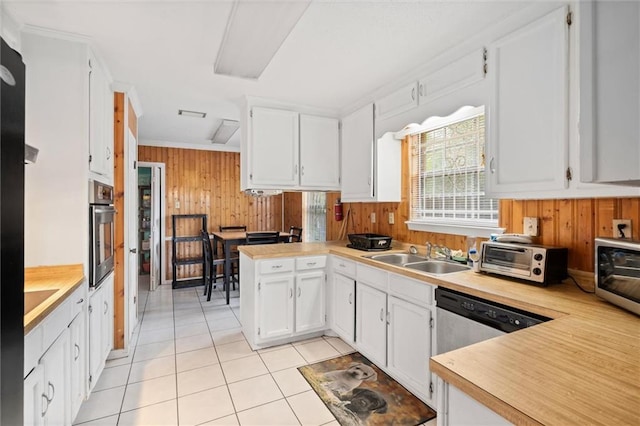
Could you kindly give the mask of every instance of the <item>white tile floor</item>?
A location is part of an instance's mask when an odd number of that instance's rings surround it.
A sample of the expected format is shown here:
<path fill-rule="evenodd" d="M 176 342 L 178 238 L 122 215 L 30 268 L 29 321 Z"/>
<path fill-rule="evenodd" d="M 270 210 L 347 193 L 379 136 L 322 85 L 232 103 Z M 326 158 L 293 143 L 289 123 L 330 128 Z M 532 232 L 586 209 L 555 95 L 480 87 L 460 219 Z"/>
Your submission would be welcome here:
<path fill-rule="evenodd" d="M 89 399 L 84 402 L 74 424 L 102 425 L 338 425 L 333 416 L 295 367 L 352 352 L 352 348 L 339 338 L 325 337 L 258 351 L 251 350 L 240 329 L 238 299 L 236 295 L 227 306 L 220 292 L 215 292 L 211 301 L 207 302 L 200 287 L 172 291 L 170 285 L 164 285 L 154 292 L 139 290 L 140 322 L 134 334 L 134 349 L 128 357 L 109 361 Z"/>

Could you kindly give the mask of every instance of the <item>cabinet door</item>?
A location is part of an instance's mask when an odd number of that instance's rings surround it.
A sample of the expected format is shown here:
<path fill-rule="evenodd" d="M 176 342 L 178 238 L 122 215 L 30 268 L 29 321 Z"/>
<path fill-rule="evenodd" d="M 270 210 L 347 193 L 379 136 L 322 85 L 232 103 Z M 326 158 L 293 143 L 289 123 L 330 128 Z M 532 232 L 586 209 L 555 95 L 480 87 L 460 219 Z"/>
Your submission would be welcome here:
<path fill-rule="evenodd" d="M 102 146 L 104 158 L 104 165 L 103 174 L 110 177 L 113 176 L 114 158 L 113 146 L 114 142 L 114 95 L 109 82 L 105 77 L 102 87 L 104 94 L 102 121 L 103 119 L 103 141 Z"/>
<path fill-rule="evenodd" d="M 24 425 L 40 426 L 44 424 L 44 417 L 48 402 L 46 395 L 44 393 L 44 367 L 39 363 L 24 380 Z"/>
<path fill-rule="evenodd" d="M 386 301 L 387 295 L 383 292 L 357 282 L 356 299 L 357 299 L 356 314 L 356 341 L 359 352 L 360 351 L 372 361 L 379 366 L 386 366 L 386 338 L 387 320 Z"/>
<path fill-rule="evenodd" d="M 90 57 L 89 62 L 90 69 L 89 74 L 89 148 L 90 160 L 89 167 L 91 171 L 100 174 L 104 174 L 106 169 L 106 148 L 104 143 L 105 123 L 104 119 L 105 109 L 105 92 L 104 87 L 106 83 L 106 78 L 102 69 L 94 57 Z"/>
<path fill-rule="evenodd" d="M 283 188 L 297 186 L 299 170 L 298 158 L 299 130 L 298 114 L 296 112 L 281 110 L 254 107 L 251 112 L 251 136 L 249 146 L 250 166 L 249 187 L 255 187 L 260 185 L 275 186 Z"/>
<path fill-rule="evenodd" d="M 104 359 L 102 355 L 103 339 L 102 333 L 103 325 L 103 316 L 101 308 L 103 305 L 103 297 L 104 289 L 102 286 L 92 294 L 89 299 L 88 315 L 89 321 L 89 389 L 91 390 L 97 381 L 104 365 Z"/>
<path fill-rule="evenodd" d="M 334 331 L 342 337 L 348 343 L 354 342 L 355 338 L 355 281 L 351 278 L 349 278 L 340 274 L 334 273 L 333 278 L 333 302 L 334 312 L 333 317 L 334 327 Z"/>
<path fill-rule="evenodd" d="M 295 329 L 296 333 L 309 332 L 325 329 L 325 292 L 324 271 L 315 271 L 313 272 L 303 273 L 296 275 L 296 289 L 295 316 L 296 320 Z"/>
<path fill-rule="evenodd" d="M 389 319 L 388 336 L 387 360 L 389 370 L 396 379 L 410 387 L 413 392 L 419 394 L 423 399 L 431 400 L 429 389 L 431 378 L 429 367 L 429 359 L 431 355 L 431 312 L 427 309 L 399 299 L 389 295 L 388 302 Z"/>
<path fill-rule="evenodd" d="M 418 103 L 418 87 L 417 82 L 414 82 L 376 101 L 376 120 L 382 120 L 397 115 L 417 107 Z"/>
<path fill-rule="evenodd" d="M 340 151 L 338 119 L 322 117 L 300 114 L 300 186 L 306 188 L 333 189 L 340 189 Z"/>
<path fill-rule="evenodd" d="M 69 330 L 66 328 L 54 343 L 41 358 L 40 362 L 44 368 L 44 373 L 43 392 L 47 397 L 48 403 L 45 409 L 45 425 L 66 425 L 71 423 L 69 389 L 70 365 L 71 355 L 69 339 Z"/>
<path fill-rule="evenodd" d="M 640 101 L 640 7 L 639 2 L 619 1 L 595 1 L 580 3 L 580 62 L 580 132 L 581 180 L 585 182 L 604 182 L 640 185 Z"/>
<path fill-rule="evenodd" d="M 566 172 L 568 165 L 568 41 L 567 7 L 563 7 L 500 39 L 490 46 L 488 71 L 492 88 L 489 112 L 489 133 L 488 192 L 499 196 L 516 195 L 526 191 L 557 190 L 567 188 Z"/>
<path fill-rule="evenodd" d="M 258 333 L 260 340 L 268 340 L 291 335 L 293 331 L 294 312 L 293 295 L 294 291 L 293 286 L 294 282 L 293 275 L 264 276 L 259 279 L 258 298 Z"/>
<path fill-rule="evenodd" d="M 112 273 L 111 276 L 104 281 L 103 286 L 104 286 L 102 298 L 101 311 L 102 315 L 101 326 L 102 339 L 101 344 L 102 361 L 106 360 L 113 346 L 113 340 L 114 334 L 113 330 L 114 318 L 113 302 L 114 298 L 113 290 L 114 280 Z"/>
<path fill-rule="evenodd" d="M 341 162 L 341 193 L 342 201 L 372 201 L 374 195 L 373 190 L 374 186 L 373 178 L 374 134 L 374 109 L 373 104 L 370 104 L 342 119 Z"/>
<path fill-rule="evenodd" d="M 73 320 L 69 327 L 70 335 L 70 349 L 71 355 L 70 378 L 70 389 L 71 419 L 73 420 L 78 412 L 85 396 L 85 391 L 87 364 L 87 347 L 85 339 L 86 333 L 85 327 L 86 327 L 85 315 L 83 311 Z"/>

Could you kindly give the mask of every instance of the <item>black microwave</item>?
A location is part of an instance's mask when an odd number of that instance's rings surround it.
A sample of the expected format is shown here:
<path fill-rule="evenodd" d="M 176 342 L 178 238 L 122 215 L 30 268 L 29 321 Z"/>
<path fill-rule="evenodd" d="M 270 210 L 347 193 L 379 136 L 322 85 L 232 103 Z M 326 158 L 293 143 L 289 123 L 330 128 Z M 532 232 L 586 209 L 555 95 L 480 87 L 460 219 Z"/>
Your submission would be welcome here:
<path fill-rule="evenodd" d="M 640 241 L 625 240 L 608 238 L 595 238 L 595 289 L 596 295 L 618 306 L 640 315 Z"/>

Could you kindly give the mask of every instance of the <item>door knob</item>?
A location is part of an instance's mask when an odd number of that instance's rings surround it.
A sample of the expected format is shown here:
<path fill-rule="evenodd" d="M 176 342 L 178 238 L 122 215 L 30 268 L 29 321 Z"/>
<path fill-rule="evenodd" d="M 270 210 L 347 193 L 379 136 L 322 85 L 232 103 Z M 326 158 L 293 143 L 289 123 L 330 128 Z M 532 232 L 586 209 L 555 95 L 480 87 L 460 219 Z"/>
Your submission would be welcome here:
<path fill-rule="evenodd" d="M 133 248 L 129 250 L 131 254 L 132 253 L 134 254 L 137 253 L 137 249 L 135 248 Z"/>

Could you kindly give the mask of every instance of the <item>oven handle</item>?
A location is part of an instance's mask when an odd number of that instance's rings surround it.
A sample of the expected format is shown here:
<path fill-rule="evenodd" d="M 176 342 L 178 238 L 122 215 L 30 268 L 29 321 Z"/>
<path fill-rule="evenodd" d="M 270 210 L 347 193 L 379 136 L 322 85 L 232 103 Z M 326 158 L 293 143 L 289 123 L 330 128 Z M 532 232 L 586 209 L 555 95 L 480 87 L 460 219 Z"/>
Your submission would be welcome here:
<path fill-rule="evenodd" d="M 112 213 L 116 213 L 116 209 L 112 206 L 105 206 L 93 205 L 95 206 L 91 206 L 92 212 L 95 214 Z"/>

